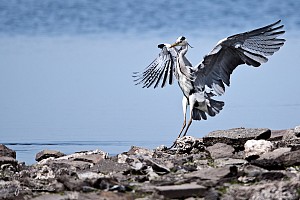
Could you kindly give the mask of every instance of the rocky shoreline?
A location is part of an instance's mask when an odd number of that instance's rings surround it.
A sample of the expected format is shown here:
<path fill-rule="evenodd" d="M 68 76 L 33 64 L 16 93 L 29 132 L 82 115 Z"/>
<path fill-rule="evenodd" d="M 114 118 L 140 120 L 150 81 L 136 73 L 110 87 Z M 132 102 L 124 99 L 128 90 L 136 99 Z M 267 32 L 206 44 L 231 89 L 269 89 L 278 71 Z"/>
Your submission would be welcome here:
<path fill-rule="evenodd" d="M 8 148 L 4 145 L 0 145 L 0 199 L 16 199 L 21 200 L 25 199 L 46 200 L 87 199 L 138 199 L 142 200 L 155 199 L 209 199 L 213 200 L 220 199 L 282 199 L 295 200 L 300 198 L 300 125 L 292 129 L 272 131 L 268 129 L 256 129 L 238 128 L 212 132 L 202 138 L 195 138 L 188 136 L 178 140 L 176 148 L 169 150 L 165 147 L 161 146 L 153 150 L 133 146 L 129 151 L 115 156 L 110 156 L 105 152 L 98 150 L 79 152 L 70 155 L 66 155 L 61 152 L 53 150 L 46 150 L 39 152 L 36 156 L 37 163 L 29 166 L 16 160 L 16 152 Z"/>

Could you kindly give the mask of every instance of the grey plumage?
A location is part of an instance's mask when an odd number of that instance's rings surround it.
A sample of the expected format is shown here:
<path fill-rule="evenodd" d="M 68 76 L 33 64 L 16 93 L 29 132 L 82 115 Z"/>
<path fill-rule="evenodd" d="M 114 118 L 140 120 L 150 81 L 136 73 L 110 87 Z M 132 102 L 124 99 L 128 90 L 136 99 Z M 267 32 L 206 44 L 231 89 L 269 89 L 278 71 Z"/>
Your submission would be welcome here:
<path fill-rule="evenodd" d="M 192 65 L 185 56 L 187 52 L 189 45 L 185 37 L 181 36 L 177 40 L 173 45 L 165 44 L 157 45 L 162 49 L 159 55 L 144 71 L 134 73 L 135 80 L 136 84 L 141 84 L 145 87 L 150 87 L 154 84 L 155 89 L 161 82 L 161 87 L 167 86 L 167 78 L 169 84 L 173 84 L 173 73 L 183 93 L 183 101 L 184 123 L 179 135 L 180 136 L 186 125 L 186 107 L 190 104 L 190 119 L 184 134 L 185 135 L 193 119 L 196 120 L 207 119 L 206 113 L 210 116 L 214 116 L 220 112 L 223 108 L 224 102 L 212 99 L 213 96 L 219 96 L 225 93 L 225 85 L 230 86 L 230 77 L 234 69 L 239 65 L 246 64 L 251 66 L 258 67 L 263 63 L 269 61 L 267 57 L 272 55 L 284 45 L 285 40 L 277 37 L 286 32 L 282 30 L 283 25 L 279 25 L 281 21 L 280 20 L 272 24 L 250 31 L 231 36 L 219 41 L 216 45 L 203 59 L 199 64 L 194 67 Z M 176 49 L 176 46 L 180 46 L 180 50 Z"/>

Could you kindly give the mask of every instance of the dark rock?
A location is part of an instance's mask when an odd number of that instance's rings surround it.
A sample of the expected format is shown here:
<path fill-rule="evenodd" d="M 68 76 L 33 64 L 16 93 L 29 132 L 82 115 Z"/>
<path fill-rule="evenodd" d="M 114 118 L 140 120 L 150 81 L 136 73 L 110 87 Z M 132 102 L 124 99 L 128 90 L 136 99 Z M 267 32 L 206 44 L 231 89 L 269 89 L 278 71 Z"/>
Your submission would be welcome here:
<path fill-rule="evenodd" d="M 300 138 L 294 138 L 296 139 L 286 140 L 282 140 L 273 142 L 275 148 L 285 148 L 287 147 L 290 148 L 288 147 L 293 148 L 298 148 L 296 147 L 300 145 Z"/>
<path fill-rule="evenodd" d="M 271 133 L 270 129 L 264 129 L 266 128 L 260 129 L 256 129 L 248 128 L 250 129 L 244 128 L 237 128 L 233 129 L 216 131 L 213 131 L 203 138 L 203 142 L 205 146 L 211 146 L 217 143 L 224 143 L 233 146 L 234 148 L 243 149 L 245 144 L 247 140 L 256 139 L 256 140 L 261 139 L 266 139 L 270 138 L 271 134 Z"/>
<path fill-rule="evenodd" d="M 12 157 L 11 157 L 4 156 L 0 157 L 0 166 L 6 165 L 7 164 L 11 165 L 15 167 L 18 165 L 18 161 Z"/>
<path fill-rule="evenodd" d="M 210 152 L 210 155 L 212 159 L 223 158 L 228 157 L 228 158 L 232 157 L 235 150 L 232 146 L 222 143 L 217 143 L 212 146 L 207 147 L 207 149 L 206 150 Z"/>
<path fill-rule="evenodd" d="M 199 197 L 204 197 L 207 189 L 206 187 L 199 185 L 198 185 L 195 183 L 189 183 L 191 184 L 174 185 L 164 186 L 160 186 L 156 187 L 156 189 L 158 192 L 158 193 L 162 195 L 166 198 L 184 198 L 196 196 Z"/>
<path fill-rule="evenodd" d="M 83 180 L 76 177 L 68 176 L 65 175 L 57 178 L 58 181 L 63 184 L 66 189 L 66 190 L 73 191 L 80 191 L 82 190 L 84 186 L 90 186 L 87 182 Z"/>
<path fill-rule="evenodd" d="M 261 180 L 273 180 L 271 181 L 278 180 L 282 180 L 282 179 L 287 177 L 286 174 L 280 171 L 266 171 L 268 172 L 263 172 L 258 178 Z"/>
<path fill-rule="evenodd" d="M 16 159 L 16 153 L 15 151 L 10 149 L 4 145 L 2 144 L 0 144 L 0 157 L 4 156 L 7 157 L 11 157 L 15 159 Z"/>
<path fill-rule="evenodd" d="M 252 164 L 262 167 L 266 169 L 272 170 L 276 169 L 281 170 L 279 169 L 284 169 L 289 166 L 298 165 L 300 164 L 300 158 L 299 160 L 300 154 L 300 150 L 294 151 L 290 151 L 290 148 L 280 148 L 273 151 L 274 152 L 269 152 L 265 154 L 262 155 L 259 159 L 251 161 L 251 165 Z"/>
<path fill-rule="evenodd" d="M 65 154 L 62 153 L 58 151 L 54 150 L 42 150 L 42 151 L 36 154 L 36 158 L 35 159 L 36 161 L 40 161 L 42 160 L 50 157 L 57 158 L 64 156 Z"/>

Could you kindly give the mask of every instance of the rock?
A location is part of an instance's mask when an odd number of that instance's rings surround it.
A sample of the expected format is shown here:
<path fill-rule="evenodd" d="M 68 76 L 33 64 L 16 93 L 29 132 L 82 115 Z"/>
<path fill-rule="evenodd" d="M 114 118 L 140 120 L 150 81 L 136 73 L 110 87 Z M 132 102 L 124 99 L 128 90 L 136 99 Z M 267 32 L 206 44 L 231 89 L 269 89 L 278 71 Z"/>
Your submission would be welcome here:
<path fill-rule="evenodd" d="M 205 148 L 201 139 L 197 139 L 191 136 L 183 136 L 185 137 L 178 138 L 176 141 L 176 152 L 179 153 L 198 153 L 200 151 L 204 151 L 205 149 Z"/>
<path fill-rule="evenodd" d="M 249 140 L 245 143 L 244 147 L 245 157 L 248 160 L 250 160 L 254 158 L 258 158 L 261 155 L 268 152 L 272 151 L 274 147 L 273 148 L 273 144 L 269 141 L 263 140 Z"/>
<path fill-rule="evenodd" d="M 283 136 L 288 132 L 291 130 L 272 130 L 271 133 L 271 137 L 267 140 L 270 141 L 277 141 L 282 140 Z"/>
<path fill-rule="evenodd" d="M 0 163 L 1 169 L 3 169 L 3 165 L 7 165 L 8 164 L 14 166 L 12 167 L 16 167 L 18 165 L 18 161 L 12 157 L 11 157 L 4 156 L 0 157 Z"/>
<path fill-rule="evenodd" d="M 262 168 L 254 165 L 247 165 L 245 166 L 244 166 L 242 170 L 243 170 L 246 176 L 251 177 L 256 177 L 260 176 L 263 172 L 267 172 L 268 170 Z"/>
<path fill-rule="evenodd" d="M 226 166 L 225 167 L 215 168 L 209 168 L 203 169 L 193 172 L 185 174 L 184 175 L 183 177 L 190 179 L 194 179 L 194 178 L 202 180 L 214 180 L 216 181 L 226 177 L 231 177 L 236 176 L 237 172 L 237 168 L 236 167 Z"/>
<path fill-rule="evenodd" d="M 15 196 L 19 194 L 19 188 L 21 188 L 20 186 L 20 182 L 15 180 L 13 181 L 6 181 L 0 180 L 0 199 L 14 199 L 17 197 Z"/>
<path fill-rule="evenodd" d="M 212 146 L 207 147 L 207 149 L 206 150 L 210 152 L 210 155 L 212 159 L 223 158 L 228 157 L 228 158 L 232 157 L 235 150 L 234 149 L 232 146 L 222 143 L 217 143 Z"/>
<path fill-rule="evenodd" d="M 163 174 L 170 173 L 170 169 L 165 166 L 161 165 L 149 158 L 145 158 L 147 159 L 143 159 L 143 162 L 145 162 L 147 166 L 151 166 L 154 171 L 159 174 Z"/>
<path fill-rule="evenodd" d="M 214 160 L 214 165 L 217 167 L 232 166 L 240 166 L 248 163 L 247 160 L 242 159 L 226 158 L 219 158 Z"/>
<path fill-rule="evenodd" d="M 55 175 L 52 169 L 46 165 L 44 165 L 39 168 L 42 168 L 37 171 L 35 179 L 49 179 L 53 178 L 51 179 L 55 178 Z"/>
<path fill-rule="evenodd" d="M 99 173 L 107 174 L 112 173 L 123 172 L 129 169 L 131 167 L 126 163 L 120 163 L 113 161 L 109 159 L 103 159 L 98 163 L 91 167 L 90 170 L 91 171 Z"/>
<path fill-rule="evenodd" d="M 289 137 L 289 133 L 286 129 L 279 140 L 275 139 L 267 141 L 256 140 L 244 141 L 245 137 L 240 135 L 234 139 L 230 137 L 223 139 L 227 143 L 221 143 L 214 140 L 211 145 L 207 147 L 203 146 L 202 140 L 191 137 L 186 137 L 179 141 L 178 149 L 169 149 L 161 148 L 154 151 L 139 147 L 133 147 L 127 152 L 110 157 L 107 153 L 99 150 L 79 152 L 59 157 L 47 157 L 32 165 L 26 166 L 19 163 L 12 157 L 0 157 L 0 164 L 2 159 L 3 163 L 0 168 L 0 199 L 126 199 L 138 199 L 142 200 L 161 199 L 186 199 L 191 200 L 202 199 L 279 199 L 299 199 L 300 177 L 300 138 Z M 259 158 L 247 161 L 244 158 L 245 153 L 250 155 L 254 150 L 260 153 L 255 153 Z M 274 151 L 269 151 L 270 144 L 273 144 Z M 227 144 L 234 141 L 238 144 Z M 267 148 L 260 148 L 266 144 Z"/>
<path fill-rule="evenodd" d="M 300 124 L 299 126 L 297 126 L 294 128 L 294 132 L 295 136 L 300 137 Z"/>
<path fill-rule="evenodd" d="M 117 162 L 120 163 L 126 163 L 127 158 L 129 158 L 129 156 L 124 154 L 118 154 L 117 157 Z"/>
<path fill-rule="evenodd" d="M 16 159 L 16 153 L 15 151 L 10 149 L 4 145 L 2 144 L 0 144 L 0 157 L 4 156 L 7 157 L 11 157 L 15 159 Z"/>
<path fill-rule="evenodd" d="M 211 146 L 217 143 L 224 143 L 232 146 L 239 149 L 239 148 L 243 149 L 244 145 L 245 144 L 247 140 L 256 139 L 256 140 L 261 139 L 266 139 L 270 138 L 271 134 L 271 133 L 270 129 L 263 128 L 261 129 L 256 129 L 248 128 L 250 129 L 244 128 L 234 128 L 236 129 L 223 130 L 210 132 L 208 135 L 203 138 L 203 142 L 205 146 Z"/>
<path fill-rule="evenodd" d="M 279 181 L 274 181 L 271 183 L 264 183 L 249 185 L 244 185 L 234 184 L 230 186 L 229 187 L 226 191 L 226 194 L 222 196 L 222 199 L 275 199 L 279 199 L 298 200 L 300 196 L 299 193 L 300 182 L 298 181 L 285 181 L 287 182 Z"/>
<path fill-rule="evenodd" d="M 50 157 L 57 158 L 64 156 L 66 155 L 60 152 L 61 151 L 51 150 L 42 150 L 42 151 L 36 154 L 36 158 L 35 159 L 36 161 L 40 161 L 42 160 Z"/>
<path fill-rule="evenodd" d="M 296 147 L 300 145 L 300 138 L 294 138 L 296 139 L 286 140 L 281 140 L 273 142 L 274 148 L 298 148 Z"/>
<path fill-rule="evenodd" d="M 285 134 L 283 136 L 282 140 L 290 140 L 297 139 L 297 135 L 296 137 L 294 130 L 290 129 L 291 130 L 286 130 Z"/>
<path fill-rule="evenodd" d="M 125 153 L 128 155 L 132 155 L 139 156 L 139 155 L 152 157 L 153 155 L 153 151 L 145 148 L 134 146 L 132 146 L 130 150 L 127 152 Z"/>
<path fill-rule="evenodd" d="M 281 169 L 285 169 L 285 167 L 287 167 L 295 165 L 299 165 L 300 163 L 299 156 L 300 158 L 300 150 L 295 151 L 291 151 L 290 152 L 291 148 L 280 148 L 270 152 L 266 153 L 256 160 L 252 160 L 251 163 L 252 164 L 262 167 L 266 169 L 272 170 L 277 169 L 277 170 Z"/>
<path fill-rule="evenodd" d="M 99 163 L 101 161 L 106 158 L 106 155 L 102 154 L 89 154 L 91 155 L 86 155 L 78 156 L 73 159 L 76 161 L 82 161 L 95 164 Z"/>
<path fill-rule="evenodd" d="M 199 185 L 198 185 L 195 183 L 191 183 L 187 184 L 177 185 L 172 185 L 162 186 L 156 187 L 156 189 L 160 195 L 162 195 L 166 198 L 177 198 L 175 199 L 181 198 L 185 198 L 193 196 L 203 197 L 206 195 L 204 195 L 207 189 L 206 187 Z"/>

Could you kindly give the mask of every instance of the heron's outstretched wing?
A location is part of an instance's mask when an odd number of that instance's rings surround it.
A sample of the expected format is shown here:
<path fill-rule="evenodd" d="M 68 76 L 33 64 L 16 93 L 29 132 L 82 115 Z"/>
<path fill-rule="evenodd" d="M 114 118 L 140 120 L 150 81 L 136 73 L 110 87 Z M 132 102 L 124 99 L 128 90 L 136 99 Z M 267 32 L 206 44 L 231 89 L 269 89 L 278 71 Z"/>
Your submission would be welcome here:
<path fill-rule="evenodd" d="M 167 79 L 170 86 L 173 82 L 173 74 L 175 71 L 175 67 L 177 54 L 174 48 L 168 48 L 167 45 L 169 44 L 161 44 L 157 46 L 162 49 L 162 50 L 157 58 L 146 68 L 141 72 L 135 72 L 133 76 L 135 79 L 136 85 L 141 84 L 145 87 L 149 88 L 150 87 L 154 84 L 154 88 L 156 88 L 162 80 L 161 88 L 162 86 L 162 88 L 166 85 Z"/>
<path fill-rule="evenodd" d="M 279 30 L 284 26 L 278 24 L 282 21 L 280 19 L 279 21 L 264 27 L 247 32 L 231 36 L 220 41 L 209 54 L 205 56 L 202 62 L 194 68 L 196 77 L 194 85 L 202 91 L 207 85 L 217 95 L 222 95 L 225 91 L 224 82 L 228 87 L 230 84 L 230 76 L 233 71 L 238 65 L 245 64 L 257 67 L 268 61 L 267 56 L 271 56 L 274 52 L 278 51 L 285 41 L 286 40 L 277 38 L 277 37 L 286 31 Z"/>

